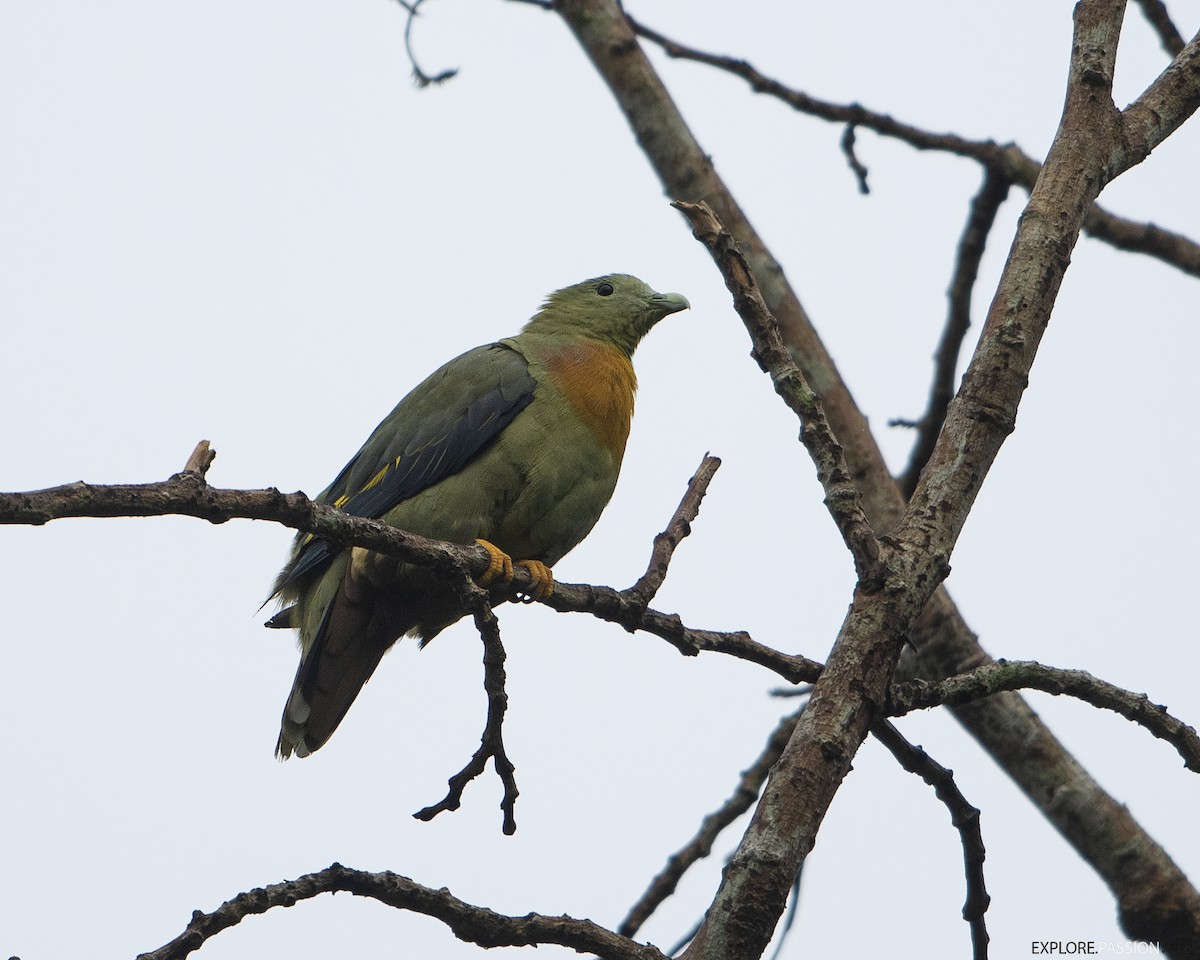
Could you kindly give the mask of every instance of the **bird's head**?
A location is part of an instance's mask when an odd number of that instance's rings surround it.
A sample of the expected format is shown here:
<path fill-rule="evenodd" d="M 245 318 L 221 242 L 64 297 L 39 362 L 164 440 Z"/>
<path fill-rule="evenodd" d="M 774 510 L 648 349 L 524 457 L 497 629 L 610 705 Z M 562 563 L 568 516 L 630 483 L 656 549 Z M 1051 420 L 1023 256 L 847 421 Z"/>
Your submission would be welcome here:
<path fill-rule="evenodd" d="M 688 300 L 678 293 L 658 293 L 638 278 L 624 274 L 610 274 L 582 282 L 550 294 L 540 311 L 526 324 L 525 331 L 538 333 L 580 335 L 612 343 L 631 355 L 639 342 L 659 320 L 668 315 L 691 307 Z"/>

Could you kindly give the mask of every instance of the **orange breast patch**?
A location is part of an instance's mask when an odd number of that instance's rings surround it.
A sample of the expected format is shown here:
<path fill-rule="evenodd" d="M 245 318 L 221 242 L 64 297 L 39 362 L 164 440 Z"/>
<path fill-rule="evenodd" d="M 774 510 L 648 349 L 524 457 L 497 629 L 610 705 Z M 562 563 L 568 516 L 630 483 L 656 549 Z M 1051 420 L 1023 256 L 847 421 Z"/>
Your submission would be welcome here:
<path fill-rule="evenodd" d="M 603 446 L 610 450 L 617 462 L 621 461 L 629 433 L 637 381 L 630 359 L 620 349 L 595 340 L 582 340 L 543 358 L 547 365 L 551 382 L 560 390 L 576 414 Z"/>

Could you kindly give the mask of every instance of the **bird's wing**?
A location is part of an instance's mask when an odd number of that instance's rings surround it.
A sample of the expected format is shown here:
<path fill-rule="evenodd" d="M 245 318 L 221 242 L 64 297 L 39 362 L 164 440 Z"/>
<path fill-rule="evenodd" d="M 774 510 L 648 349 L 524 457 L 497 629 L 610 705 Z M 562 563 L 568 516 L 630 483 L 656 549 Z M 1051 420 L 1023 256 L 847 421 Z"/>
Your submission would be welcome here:
<path fill-rule="evenodd" d="M 532 400 L 536 384 L 524 356 L 508 345 L 497 343 L 473 349 L 446 364 L 410 392 L 383 421 L 328 488 L 315 499 L 335 505 L 351 515 L 378 518 L 398 504 L 464 468 L 480 452 L 489 445 Z M 290 567 L 277 585 L 279 589 L 324 567 L 342 547 L 310 536 L 303 539 Z"/>

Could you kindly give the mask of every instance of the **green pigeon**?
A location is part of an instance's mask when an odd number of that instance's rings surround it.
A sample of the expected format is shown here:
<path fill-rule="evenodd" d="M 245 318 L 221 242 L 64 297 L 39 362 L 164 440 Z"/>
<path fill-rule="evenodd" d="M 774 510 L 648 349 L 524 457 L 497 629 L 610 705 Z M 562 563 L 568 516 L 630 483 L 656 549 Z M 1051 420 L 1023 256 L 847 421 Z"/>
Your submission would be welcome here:
<path fill-rule="evenodd" d="M 441 367 L 404 397 L 317 500 L 428 537 L 464 544 L 479 540 L 494 558 L 481 582 L 512 575 L 513 558 L 531 571 L 539 598 L 553 591 L 550 567 L 588 535 L 614 492 L 630 428 L 636 383 L 631 357 L 638 343 L 661 318 L 689 307 L 687 299 L 676 293 L 659 294 L 634 276 L 613 273 L 553 292 L 518 335 L 470 350 Z M 419 637 L 422 645 L 466 614 L 450 587 L 421 568 L 363 548 L 347 548 L 301 533 L 272 593 L 284 607 L 267 626 L 296 628 L 302 657 L 284 710 L 276 754 L 306 756 L 326 743 L 387 650 L 405 634 Z"/>

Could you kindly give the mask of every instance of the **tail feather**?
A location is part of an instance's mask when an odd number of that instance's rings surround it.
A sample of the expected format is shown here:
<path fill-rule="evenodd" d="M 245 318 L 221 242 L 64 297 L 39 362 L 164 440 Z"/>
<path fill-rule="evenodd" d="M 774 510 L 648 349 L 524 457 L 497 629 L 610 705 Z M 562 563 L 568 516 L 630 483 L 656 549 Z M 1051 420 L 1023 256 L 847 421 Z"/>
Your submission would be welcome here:
<path fill-rule="evenodd" d="M 343 580 L 327 610 L 313 641 L 303 656 L 283 712 L 280 735 L 276 747 L 276 755 L 285 760 L 293 754 L 304 757 L 320 748 L 334 732 L 387 650 L 405 630 L 395 626 L 387 604 L 379 601 L 375 591 L 354 582 L 352 564 L 347 564 Z"/>

